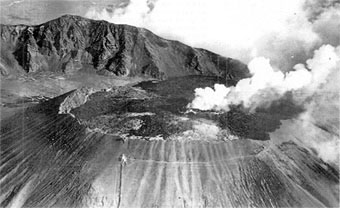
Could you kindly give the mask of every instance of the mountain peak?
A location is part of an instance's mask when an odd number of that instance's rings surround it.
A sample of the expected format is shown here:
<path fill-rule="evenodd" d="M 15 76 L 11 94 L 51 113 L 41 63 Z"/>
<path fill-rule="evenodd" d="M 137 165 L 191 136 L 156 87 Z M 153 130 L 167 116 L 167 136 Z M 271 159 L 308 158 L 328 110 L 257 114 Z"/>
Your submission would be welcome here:
<path fill-rule="evenodd" d="M 94 22 L 100 22 L 99 20 L 95 20 L 89 19 L 88 18 L 76 15 L 69 14 L 65 14 L 55 19 L 53 19 L 44 23 L 43 23 L 39 25 L 44 25 L 54 23 L 59 24 L 63 22 L 68 22 L 72 23 L 79 22 L 89 22 L 87 23 Z M 103 21 L 101 22 L 105 22 L 107 21 Z M 112 22 L 111 24 L 113 24 Z"/>
<path fill-rule="evenodd" d="M 56 19 L 87 19 L 87 18 L 76 15 L 69 14 L 65 14 L 63 15 Z"/>

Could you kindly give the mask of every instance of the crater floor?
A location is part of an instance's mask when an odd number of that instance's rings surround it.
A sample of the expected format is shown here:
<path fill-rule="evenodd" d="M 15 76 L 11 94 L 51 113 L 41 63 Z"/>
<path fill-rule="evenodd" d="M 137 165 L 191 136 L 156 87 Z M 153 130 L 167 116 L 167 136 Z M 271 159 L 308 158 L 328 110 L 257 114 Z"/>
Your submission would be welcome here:
<path fill-rule="evenodd" d="M 210 86 L 217 82 L 225 82 L 214 77 L 191 77 L 174 78 L 160 82 L 149 81 L 130 87 L 117 87 L 100 91 L 83 88 L 31 106 L 13 116 L 2 121 L 1 131 L 0 184 L 0 201 L 2 207 L 193 207 L 325 207 L 337 206 L 339 202 L 339 175 L 337 170 L 319 159 L 306 149 L 291 141 L 273 142 L 272 132 L 279 128 L 282 120 L 292 118 L 304 109 L 283 101 L 271 108 L 251 114 L 237 106 L 227 113 L 219 112 L 188 111 L 186 106 L 193 98 L 195 88 Z"/>

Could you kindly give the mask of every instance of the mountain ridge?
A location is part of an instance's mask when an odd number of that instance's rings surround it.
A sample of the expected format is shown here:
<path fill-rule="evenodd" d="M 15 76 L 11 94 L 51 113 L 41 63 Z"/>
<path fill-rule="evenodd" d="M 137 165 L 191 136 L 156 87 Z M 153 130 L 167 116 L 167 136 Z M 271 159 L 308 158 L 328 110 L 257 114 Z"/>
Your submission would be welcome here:
<path fill-rule="evenodd" d="M 93 20 L 73 15 L 66 15 L 39 25 L 0 25 L 1 31 L 1 46 L 7 51 L 1 50 L 2 75 L 10 74 L 9 70 L 4 69 L 8 64 L 9 60 L 15 60 L 27 74 L 42 71 L 59 71 L 70 73 L 80 70 L 94 72 L 98 74 L 121 76 L 142 76 L 160 79 L 190 75 L 200 75 L 217 76 L 229 80 L 230 85 L 245 77 L 249 76 L 247 66 L 237 60 L 224 57 L 204 49 L 190 47 L 178 41 L 167 40 L 158 36 L 146 29 L 125 25 L 115 24 L 104 21 Z"/>

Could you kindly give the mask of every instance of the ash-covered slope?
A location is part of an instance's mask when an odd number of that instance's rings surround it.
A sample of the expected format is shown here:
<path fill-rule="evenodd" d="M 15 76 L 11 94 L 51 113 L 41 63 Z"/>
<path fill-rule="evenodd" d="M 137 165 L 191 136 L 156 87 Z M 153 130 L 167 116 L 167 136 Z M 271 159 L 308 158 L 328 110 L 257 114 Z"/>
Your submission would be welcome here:
<path fill-rule="evenodd" d="M 292 142 L 272 143 L 272 138 L 265 138 L 266 134 L 279 126 L 279 119 L 287 116 L 264 111 L 259 115 L 250 115 L 232 110 L 231 114 L 208 112 L 186 112 L 185 107 L 192 98 L 194 88 L 212 86 L 218 78 L 197 76 L 177 78 L 159 82 L 145 82 L 132 87 L 123 87 L 95 92 L 88 89 L 76 90 L 29 108 L 22 114 L 18 114 L 6 120 L 1 127 L 0 202 L 2 207 L 235 207 L 336 207 L 339 203 L 339 172 L 316 157 L 306 149 Z M 271 121 L 272 127 L 268 129 L 269 124 L 253 130 L 251 134 L 239 135 L 235 128 L 246 129 L 252 128 L 253 122 L 233 122 L 235 113 L 239 117 L 248 117 L 258 122 Z M 254 132 L 259 132 L 258 137 L 253 138 Z"/>
<path fill-rule="evenodd" d="M 70 15 L 66 15 L 37 26 L 15 25 L 1 25 L 1 66 L 2 75 L 20 71 L 18 64 L 27 72 L 52 71 L 74 72 L 79 70 L 86 71 L 94 71 L 100 74 L 111 74 L 119 76 L 143 76 L 164 79 L 168 77 L 191 75 L 213 75 L 225 78 L 233 83 L 248 75 L 247 67 L 239 61 L 223 57 L 203 49 L 192 48 L 177 41 L 166 40 L 157 36 L 148 30 L 126 25 L 118 25 L 102 21 L 97 21 Z"/>

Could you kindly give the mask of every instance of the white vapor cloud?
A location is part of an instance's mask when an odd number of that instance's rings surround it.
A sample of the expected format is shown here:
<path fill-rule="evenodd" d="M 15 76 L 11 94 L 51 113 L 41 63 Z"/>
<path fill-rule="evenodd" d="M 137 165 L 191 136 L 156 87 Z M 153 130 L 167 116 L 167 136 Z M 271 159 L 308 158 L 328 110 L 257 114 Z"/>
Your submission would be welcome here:
<path fill-rule="evenodd" d="M 306 111 L 299 116 L 297 120 L 293 124 L 295 133 L 306 145 L 315 149 L 324 161 L 328 162 L 339 163 L 339 138 L 340 112 L 339 108 L 340 88 L 340 46 L 336 47 L 329 45 L 324 45 L 314 52 L 313 58 L 307 60 L 305 64 L 297 64 L 292 71 L 285 73 L 279 70 L 275 70 L 270 64 L 270 60 L 262 57 L 255 58 L 249 63 L 248 67 L 253 77 L 240 80 L 235 86 L 227 87 L 225 85 L 215 84 L 213 88 L 199 88 L 195 89 L 195 99 L 187 106 L 190 108 L 205 110 L 210 110 L 229 111 L 231 105 L 241 105 L 253 112 L 258 108 L 265 108 L 270 106 L 273 102 L 282 98 L 285 93 L 292 92 L 294 102 L 300 105 L 304 105 Z"/>
<path fill-rule="evenodd" d="M 279 70 L 275 70 L 270 64 L 270 60 L 262 57 L 255 58 L 247 65 L 253 77 L 240 80 L 236 85 L 228 88 L 220 84 L 215 84 L 214 89 L 208 87 L 204 89 L 200 88 L 195 90 L 195 99 L 190 103 L 188 107 L 203 110 L 220 110 L 229 111 L 229 106 L 241 104 L 252 111 L 259 107 L 268 107 L 272 102 L 281 98 L 286 92 L 295 92 L 300 96 L 296 96 L 296 101 L 302 102 L 308 97 L 313 95 L 327 79 L 332 72 L 340 70 L 340 47 L 335 48 L 329 45 L 323 45 L 320 49 L 315 51 L 313 58 L 306 61 L 306 65 L 300 64 L 294 66 L 295 70 L 284 73 Z"/>

